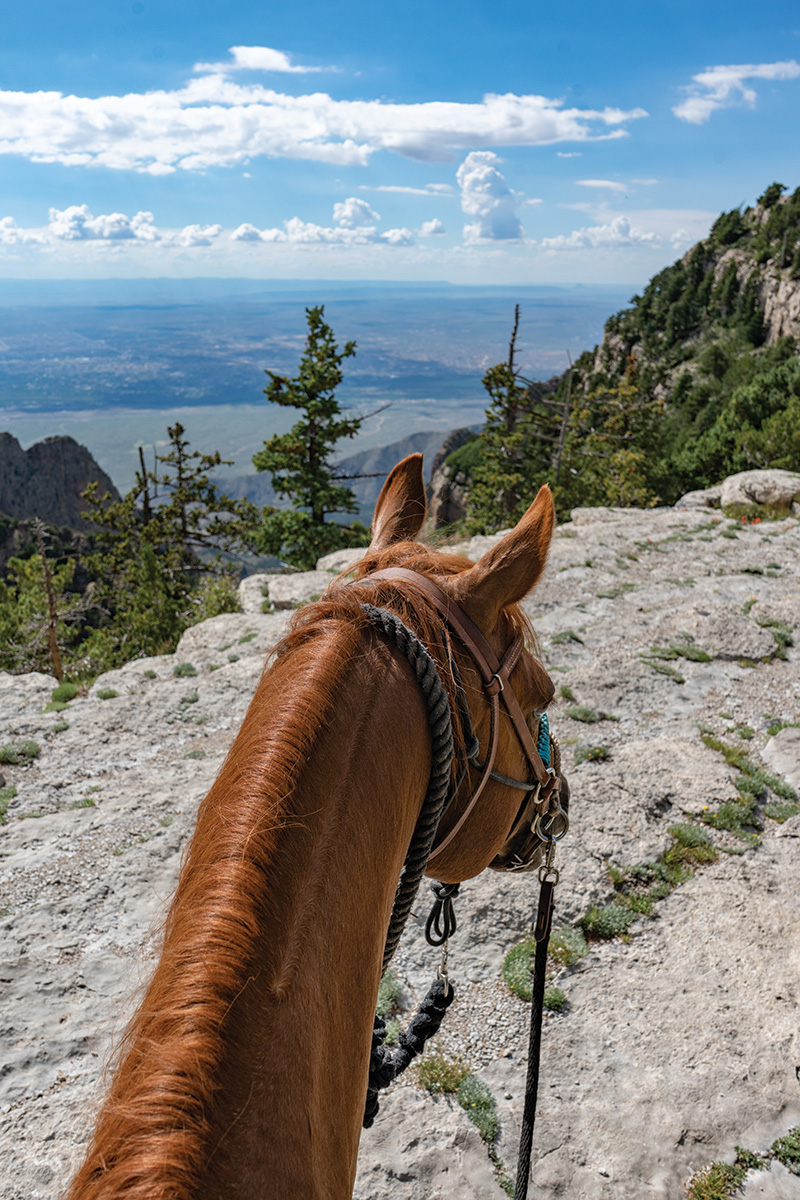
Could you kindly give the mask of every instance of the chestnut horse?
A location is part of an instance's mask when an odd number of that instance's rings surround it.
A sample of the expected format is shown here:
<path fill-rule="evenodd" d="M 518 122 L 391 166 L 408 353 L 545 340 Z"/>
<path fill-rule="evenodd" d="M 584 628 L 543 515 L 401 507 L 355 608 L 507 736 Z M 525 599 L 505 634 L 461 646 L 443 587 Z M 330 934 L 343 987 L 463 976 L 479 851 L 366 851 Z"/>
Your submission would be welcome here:
<path fill-rule="evenodd" d="M 394 467 L 375 506 L 372 543 L 351 582 L 334 581 L 323 599 L 300 610 L 258 688 L 217 780 L 202 805 L 166 921 L 160 961 L 119 1051 L 118 1064 L 86 1157 L 67 1194 L 67 1200 L 341 1200 L 352 1197 L 384 940 L 396 886 L 428 782 L 432 747 L 423 701 L 410 667 L 366 622 L 361 603 L 390 606 L 430 648 L 445 682 L 451 679 L 450 655 L 460 667 L 473 724 L 483 751 L 489 731 L 488 705 L 475 666 L 455 637 L 451 644 L 432 605 L 418 589 L 395 582 L 358 582 L 370 572 L 400 565 L 433 578 L 476 624 L 499 657 L 526 622 L 517 606 L 543 571 L 555 519 L 551 494 L 545 486 L 520 522 L 475 564 L 415 543 L 426 513 L 420 454 Z M 520 793 L 492 780 L 458 834 L 436 860 L 435 874 L 442 882 L 459 882 L 481 872 L 501 849 L 519 809 Z M 554 688 L 540 664 L 525 651 L 513 669 L 512 685 L 525 714 L 546 708 Z M 527 762 L 509 720 L 501 720 L 496 765 L 509 776 L 529 778 Z M 466 784 L 456 794 L 440 823 L 443 836 L 454 827 L 470 796 Z"/>

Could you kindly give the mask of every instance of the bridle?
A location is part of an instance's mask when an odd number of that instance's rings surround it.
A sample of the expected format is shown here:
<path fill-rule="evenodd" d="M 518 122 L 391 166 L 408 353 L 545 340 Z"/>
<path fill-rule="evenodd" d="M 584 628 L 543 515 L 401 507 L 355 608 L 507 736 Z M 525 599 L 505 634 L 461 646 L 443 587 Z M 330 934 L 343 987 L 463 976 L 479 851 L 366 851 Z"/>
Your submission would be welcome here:
<path fill-rule="evenodd" d="M 467 738 L 467 758 L 480 773 L 480 778 L 457 821 L 444 837 L 435 843 L 428 861 L 430 867 L 450 845 L 474 811 L 490 779 L 526 793 L 506 841 L 491 866 L 504 870 L 529 870 L 538 865 L 543 843 L 559 840 L 567 832 L 568 818 L 561 801 L 561 778 L 555 739 L 549 739 L 546 764 L 539 749 L 546 750 L 541 734 L 546 717 L 542 710 L 532 714 L 538 719 L 540 738 L 534 739 L 509 679 L 524 650 L 523 634 L 519 629 L 500 660 L 484 636 L 467 614 L 430 578 L 405 567 L 393 567 L 367 574 L 357 582 L 403 582 L 412 584 L 433 604 L 448 629 L 455 633 L 475 663 L 490 707 L 490 730 L 488 751 L 482 764 L 478 759 L 479 752 L 461 680 L 455 662 L 453 674 L 459 701 L 458 707 Z M 495 770 L 499 736 L 501 701 L 510 719 L 531 770 L 532 779 L 516 780 Z"/>

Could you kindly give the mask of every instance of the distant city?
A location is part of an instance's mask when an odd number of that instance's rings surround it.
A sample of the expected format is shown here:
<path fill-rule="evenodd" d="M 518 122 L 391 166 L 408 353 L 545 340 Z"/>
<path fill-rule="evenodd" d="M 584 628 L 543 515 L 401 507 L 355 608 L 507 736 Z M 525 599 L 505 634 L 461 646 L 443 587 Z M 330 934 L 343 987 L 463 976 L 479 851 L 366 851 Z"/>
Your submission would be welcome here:
<path fill-rule="evenodd" d="M 636 287 L 457 287 L 446 284 L 346 284 L 318 281 L 281 284 L 251 280 L 169 280 L 40 281 L 0 281 L 0 428 L 16 435 L 24 446 L 47 436 L 68 433 L 87 446 L 122 491 L 132 484 L 139 444 L 156 446 L 165 439 L 166 425 L 179 418 L 197 448 L 235 459 L 227 473 L 240 475 L 252 471 L 251 456 L 264 439 L 291 426 L 297 414 L 268 405 L 262 395 L 268 369 L 289 375 L 295 371 L 306 338 L 304 307 L 322 303 L 339 342 L 357 341 L 357 357 L 347 360 L 339 401 L 372 416 L 356 439 L 341 445 L 343 455 L 390 443 L 413 433 L 434 433 L 481 422 L 487 398 L 480 381 L 485 369 L 507 357 L 515 303 L 521 306 L 517 365 L 530 378 L 545 379 L 566 369 L 569 360 L 600 340 L 605 319 L 627 304 Z"/>

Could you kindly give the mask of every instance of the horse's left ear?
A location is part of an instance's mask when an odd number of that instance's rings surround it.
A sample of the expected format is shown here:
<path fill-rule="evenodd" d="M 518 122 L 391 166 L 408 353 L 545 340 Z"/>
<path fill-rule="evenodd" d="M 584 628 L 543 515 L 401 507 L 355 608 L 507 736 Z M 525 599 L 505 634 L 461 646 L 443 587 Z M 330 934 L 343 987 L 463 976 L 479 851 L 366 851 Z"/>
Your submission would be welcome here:
<path fill-rule="evenodd" d="M 380 493 L 373 516 L 371 550 L 383 549 L 396 542 L 415 539 L 423 525 L 426 514 L 426 499 L 422 468 L 423 456 L 418 453 L 409 456 L 396 465 L 389 475 Z"/>
<path fill-rule="evenodd" d="M 541 486 L 534 501 L 514 529 L 509 532 L 470 569 L 453 579 L 448 591 L 478 625 L 485 629 L 493 627 L 501 609 L 507 605 L 522 600 L 534 586 L 543 571 L 556 519 L 552 495 L 549 486 Z"/>

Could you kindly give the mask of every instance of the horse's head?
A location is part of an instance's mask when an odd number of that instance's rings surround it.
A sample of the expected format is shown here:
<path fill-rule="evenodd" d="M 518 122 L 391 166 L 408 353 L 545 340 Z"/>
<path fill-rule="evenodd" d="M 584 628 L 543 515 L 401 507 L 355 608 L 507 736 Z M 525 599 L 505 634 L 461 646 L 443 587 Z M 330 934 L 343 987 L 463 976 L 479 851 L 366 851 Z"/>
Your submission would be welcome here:
<path fill-rule="evenodd" d="M 471 726 L 477 740 L 466 751 L 471 765 L 460 764 L 465 773 L 442 820 L 428 873 L 448 883 L 469 878 L 490 865 L 502 870 L 537 865 L 542 856 L 541 815 L 545 829 L 559 830 L 552 813 L 558 807 L 558 788 L 537 750 L 548 757 L 539 736 L 542 716 L 553 697 L 554 684 L 530 649 L 534 634 L 519 605 L 543 572 L 556 518 L 550 488 L 542 487 L 522 519 L 474 564 L 459 556 L 441 554 L 414 541 L 425 519 L 426 507 L 421 455 L 412 455 L 396 466 L 387 479 L 375 509 L 372 544 L 358 568 L 358 579 L 378 575 L 398 589 L 416 586 L 411 572 L 433 582 L 426 599 L 448 619 L 451 653 L 456 665 L 453 706 L 465 736 Z M 416 583 L 426 596 L 422 580 Z"/>

